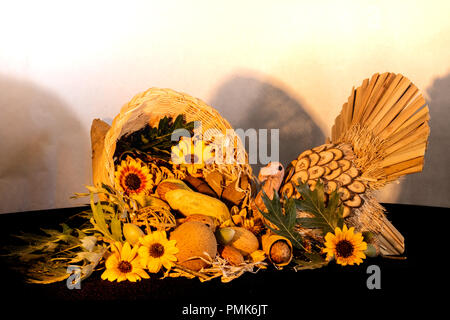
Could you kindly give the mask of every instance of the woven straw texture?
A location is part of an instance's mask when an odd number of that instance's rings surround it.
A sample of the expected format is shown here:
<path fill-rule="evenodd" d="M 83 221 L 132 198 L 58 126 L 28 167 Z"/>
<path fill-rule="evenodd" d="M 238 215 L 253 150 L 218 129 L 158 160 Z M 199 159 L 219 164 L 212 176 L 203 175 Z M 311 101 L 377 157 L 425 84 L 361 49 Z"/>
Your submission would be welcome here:
<path fill-rule="evenodd" d="M 170 89 L 151 88 L 146 91 L 136 95 L 126 104 L 122 107 L 120 112 L 114 119 L 111 127 L 105 137 L 103 151 L 101 157 L 101 161 L 104 165 L 100 166 L 94 173 L 94 184 L 97 185 L 102 182 L 112 185 L 114 185 L 114 165 L 113 158 L 117 140 L 126 134 L 134 132 L 149 124 L 152 126 L 157 126 L 160 120 L 166 116 L 174 119 L 180 114 L 184 114 L 186 122 L 195 121 L 201 121 L 201 134 L 206 142 L 218 134 L 227 135 L 231 135 L 237 139 L 239 149 L 244 150 L 241 141 L 232 129 L 231 125 L 214 109 L 201 100 L 184 93 L 180 93 Z"/>

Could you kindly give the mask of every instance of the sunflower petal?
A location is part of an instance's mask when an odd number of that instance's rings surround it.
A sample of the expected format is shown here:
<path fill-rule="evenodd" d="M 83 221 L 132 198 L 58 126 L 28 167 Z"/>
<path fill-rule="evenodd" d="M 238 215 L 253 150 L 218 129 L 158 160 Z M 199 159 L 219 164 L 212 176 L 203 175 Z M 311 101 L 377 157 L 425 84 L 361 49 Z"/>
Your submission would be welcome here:
<path fill-rule="evenodd" d="M 107 269 L 116 268 L 118 266 L 119 262 L 118 256 L 116 254 L 112 254 L 112 255 L 108 257 L 105 263 L 105 265 Z"/>
<path fill-rule="evenodd" d="M 171 246 L 166 246 L 165 251 L 168 255 L 174 255 L 178 253 L 179 251 L 179 249 L 175 247 Z"/>
<path fill-rule="evenodd" d="M 165 269 L 170 270 L 173 265 L 174 265 L 172 261 L 169 261 L 171 260 L 167 258 L 169 257 L 166 257 L 161 259 L 161 262 Z"/>
<path fill-rule="evenodd" d="M 149 272 L 152 273 L 156 273 L 160 270 L 162 265 L 160 259 L 155 258 L 151 257 L 150 257 L 148 261 L 148 263 L 147 267 Z"/>
<path fill-rule="evenodd" d="M 118 278 L 119 272 L 118 270 L 112 270 L 110 269 L 106 276 L 108 281 L 114 281 Z"/>
<path fill-rule="evenodd" d="M 134 273 L 129 272 L 131 273 L 127 273 L 126 276 L 127 280 L 131 282 L 135 282 L 141 278 L 136 274 Z"/>
<path fill-rule="evenodd" d="M 121 260 L 128 261 L 130 261 L 130 259 L 129 259 L 131 255 L 132 250 L 130 245 L 129 242 L 125 242 L 122 249 L 121 254 Z"/>
<path fill-rule="evenodd" d="M 147 246 L 142 246 L 140 247 L 139 247 L 138 251 L 138 255 L 143 259 L 147 259 L 149 256 L 149 251 Z"/>
<path fill-rule="evenodd" d="M 134 272 L 142 278 L 147 279 L 151 278 L 150 277 L 147 272 L 146 273 L 143 269 L 139 268 L 136 268 L 138 269 L 134 269 Z"/>
<path fill-rule="evenodd" d="M 118 282 L 119 282 L 123 281 L 127 279 L 126 276 L 126 274 L 122 273 L 118 276 L 117 281 Z"/>

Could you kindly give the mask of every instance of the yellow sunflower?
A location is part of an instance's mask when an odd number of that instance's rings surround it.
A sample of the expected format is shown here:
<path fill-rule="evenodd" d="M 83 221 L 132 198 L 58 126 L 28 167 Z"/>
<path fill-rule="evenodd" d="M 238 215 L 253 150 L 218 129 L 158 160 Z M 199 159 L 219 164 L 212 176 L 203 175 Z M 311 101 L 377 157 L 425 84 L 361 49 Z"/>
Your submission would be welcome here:
<path fill-rule="evenodd" d="M 366 257 L 364 252 L 367 248 L 367 243 L 363 241 L 363 237 L 361 233 L 354 233 L 354 227 L 347 229 L 347 225 L 344 225 L 342 230 L 337 227 L 334 234 L 328 232 L 325 237 L 325 247 L 322 252 L 327 253 L 327 260 L 331 260 L 334 255 L 337 263 L 344 266 L 347 265 L 360 264 Z"/>
<path fill-rule="evenodd" d="M 116 170 L 115 175 L 115 183 L 117 188 L 123 192 L 128 195 L 134 195 L 145 194 L 150 192 L 153 186 L 152 175 L 148 167 L 142 161 L 133 159 L 131 157 L 127 157 L 127 159 L 122 161 Z"/>
<path fill-rule="evenodd" d="M 107 268 L 101 276 L 103 280 L 115 281 L 120 282 L 126 280 L 134 282 L 143 278 L 148 279 L 149 275 L 143 270 L 139 257 L 137 254 L 138 246 L 131 248 L 130 244 L 127 241 L 123 246 L 121 242 L 116 242 L 111 246 L 112 254 L 107 259 L 105 264 Z"/>
<path fill-rule="evenodd" d="M 180 250 L 175 246 L 176 242 L 175 240 L 168 240 L 164 231 L 155 231 L 139 239 L 142 246 L 139 248 L 138 253 L 142 260 L 141 261 L 144 267 L 148 268 L 149 272 L 153 273 L 157 273 L 163 265 L 168 271 L 174 265 L 174 261 L 178 261 L 175 256 Z"/>
<path fill-rule="evenodd" d="M 195 140 L 190 138 L 182 137 L 177 145 L 172 147 L 171 152 L 171 160 L 174 164 L 178 164 L 186 167 L 189 173 L 192 175 L 196 174 L 198 170 L 201 170 L 206 164 L 211 163 L 214 159 L 214 152 L 211 146 L 207 146 L 203 140 Z"/>

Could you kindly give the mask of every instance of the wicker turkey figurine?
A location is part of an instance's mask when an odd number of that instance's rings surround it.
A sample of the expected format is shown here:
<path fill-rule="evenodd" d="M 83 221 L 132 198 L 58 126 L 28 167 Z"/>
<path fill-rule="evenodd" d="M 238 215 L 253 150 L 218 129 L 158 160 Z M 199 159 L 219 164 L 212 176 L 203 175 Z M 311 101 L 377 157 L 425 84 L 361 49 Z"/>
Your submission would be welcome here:
<path fill-rule="evenodd" d="M 374 197 L 374 191 L 384 187 L 388 183 L 396 180 L 405 175 L 422 171 L 429 132 L 429 111 L 424 98 L 418 91 L 417 87 L 408 79 L 400 74 L 389 73 L 377 74 L 368 79 L 364 80 L 361 86 L 352 89 L 350 96 L 337 117 L 331 131 L 331 138 L 324 144 L 303 152 L 288 165 L 279 192 L 287 197 L 301 198 L 300 194 L 295 187 L 300 181 L 309 185 L 312 190 L 319 180 L 324 184 L 324 189 L 327 194 L 337 190 L 344 207 L 345 223 L 361 232 L 370 231 L 373 235 L 373 243 L 380 255 L 398 255 L 403 253 L 405 248 L 403 235 L 388 221 L 384 213 L 385 210 Z M 300 233 L 307 234 L 313 230 L 299 228 Z M 303 212 L 298 212 L 298 216 L 307 215 Z"/>

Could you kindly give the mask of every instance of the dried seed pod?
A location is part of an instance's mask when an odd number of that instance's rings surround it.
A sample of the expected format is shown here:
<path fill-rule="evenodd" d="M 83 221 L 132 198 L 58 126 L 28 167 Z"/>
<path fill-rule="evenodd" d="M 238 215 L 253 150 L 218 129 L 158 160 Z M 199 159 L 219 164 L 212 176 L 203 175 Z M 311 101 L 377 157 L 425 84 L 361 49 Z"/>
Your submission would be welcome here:
<path fill-rule="evenodd" d="M 320 178 L 325 172 L 325 171 L 324 167 L 319 166 L 315 166 L 308 169 L 308 171 L 309 179 L 311 180 Z"/>
<path fill-rule="evenodd" d="M 364 184 L 362 182 L 358 181 L 354 181 L 349 185 L 347 187 L 348 189 L 353 192 L 357 193 L 361 193 L 365 192 L 366 188 Z"/>
<path fill-rule="evenodd" d="M 282 194 L 289 198 L 293 195 L 294 192 L 294 188 L 291 182 L 287 182 L 281 189 L 281 194 Z"/>
<path fill-rule="evenodd" d="M 326 193 L 330 194 L 337 189 L 338 186 L 336 182 L 334 181 L 327 181 L 329 182 L 325 184 L 324 189 Z"/>
<path fill-rule="evenodd" d="M 232 215 L 232 220 L 234 224 L 239 225 L 243 223 L 243 217 L 239 215 Z"/>
<path fill-rule="evenodd" d="M 310 165 L 311 167 L 316 165 L 319 162 L 320 158 L 319 154 L 316 153 L 312 153 L 308 156 L 310 161 Z"/>
<path fill-rule="evenodd" d="M 311 191 L 313 191 L 315 189 L 317 182 L 317 180 L 308 180 L 307 182 Z"/>
<path fill-rule="evenodd" d="M 338 192 L 339 193 L 341 194 L 340 199 L 343 201 L 345 201 L 351 198 L 351 194 L 349 190 L 347 188 L 343 187 L 339 187 Z"/>
<path fill-rule="evenodd" d="M 348 200 L 344 202 L 345 205 L 353 208 L 356 207 L 360 207 L 362 203 L 362 200 L 360 196 L 356 194 L 355 194 L 351 200 Z"/>
<path fill-rule="evenodd" d="M 354 178 L 358 177 L 360 173 L 359 174 L 359 170 L 355 167 L 350 167 L 346 173 L 352 177 L 353 178 Z"/>
<path fill-rule="evenodd" d="M 298 156 L 297 160 L 298 159 L 299 160 L 303 158 L 308 156 L 314 152 L 311 150 L 307 150 L 303 152 Z"/>
<path fill-rule="evenodd" d="M 236 215 L 239 214 L 240 210 L 238 206 L 233 206 L 230 210 L 230 214 L 232 215 Z"/>
<path fill-rule="evenodd" d="M 239 215 L 244 216 L 242 217 L 247 217 L 247 212 L 248 214 L 247 208 L 243 208 L 239 211 Z"/>
<path fill-rule="evenodd" d="M 331 170 L 335 170 L 339 168 L 340 165 L 339 165 L 338 161 L 334 160 L 332 161 L 327 165 Z"/>
<path fill-rule="evenodd" d="M 297 159 L 295 159 L 291 161 L 290 166 L 294 167 L 294 169 L 297 162 Z"/>
<path fill-rule="evenodd" d="M 325 150 L 335 147 L 335 145 L 331 143 L 325 143 L 325 144 L 312 148 L 313 151 L 319 153 Z"/>
<path fill-rule="evenodd" d="M 281 236 L 269 233 L 262 236 L 262 243 L 263 249 L 266 254 L 271 262 L 278 267 L 282 267 L 287 265 L 291 262 L 293 255 L 293 248 L 291 242 L 287 239 Z"/>
<path fill-rule="evenodd" d="M 329 175 L 331 173 L 332 169 L 331 169 L 327 166 L 323 167 L 325 168 L 325 172 L 324 175 Z"/>
<path fill-rule="evenodd" d="M 295 166 L 295 171 L 298 172 L 302 170 L 305 170 L 309 168 L 310 166 L 310 159 L 308 158 L 303 158 L 299 160 L 298 160 Z"/>
<path fill-rule="evenodd" d="M 287 182 L 290 180 L 295 171 L 294 167 L 293 166 L 289 166 L 287 169 L 285 176 L 284 182 L 286 183 Z"/>
<path fill-rule="evenodd" d="M 343 214 L 343 218 L 344 218 L 350 215 L 351 211 L 351 208 L 350 208 L 346 206 L 344 206 Z"/>
<path fill-rule="evenodd" d="M 343 152 L 340 149 L 334 148 L 330 148 L 332 149 L 327 150 L 333 153 L 334 154 L 334 158 L 332 159 L 336 160 L 340 160 L 343 156 Z"/>
<path fill-rule="evenodd" d="M 317 153 L 319 153 L 323 151 L 327 148 L 327 144 L 323 144 L 325 145 L 322 145 L 312 148 L 313 151 Z"/>
<path fill-rule="evenodd" d="M 342 170 L 340 167 L 338 168 L 337 169 L 332 171 L 329 175 L 323 177 L 328 180 L 333 180 L 342 174 Z"/>
<path fill-rule="evenodd" d="M 334 159 L 334 154 L 332 152 L 328 151 L 323 151 L 319 153 L 320 159 L 317 165 L 321 165 L 320 166 L 324 165 L 328 163 Z"/>
<path fill-rule="evenodd" d="M 351 183 L 352 182 L 352 178 L 347 174 L 346 173 L 342 173 L 341 175 L 335 178 L 335 181 L 339 182 L 341 186 L 345 186 Z"/>
<path fill-rule="evenodd" d="M 345 172 L 349 169 L 350 169 L 351 166 L 351 162 L 349 160 L 345 159 L 342 159 L 337 161 L 339 165 L 340 166 L 342 167 L 342 171 Z"/>
<path fill-rule="evenodd" d="M 292 177 L 291 181 L 296 185 L 300 184 L 298 183 L 299 179 L 302 183 L 304 183 L 309 179 L 309 175 L 308 175 L 307 171 L 303 170 L 302 171 L 296 172 Z"/>

